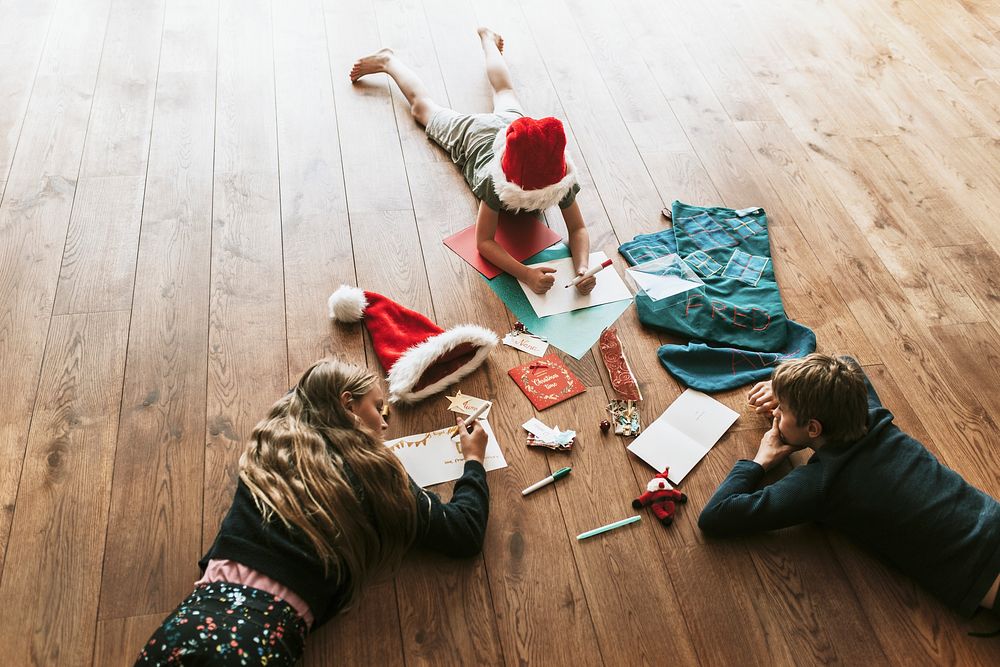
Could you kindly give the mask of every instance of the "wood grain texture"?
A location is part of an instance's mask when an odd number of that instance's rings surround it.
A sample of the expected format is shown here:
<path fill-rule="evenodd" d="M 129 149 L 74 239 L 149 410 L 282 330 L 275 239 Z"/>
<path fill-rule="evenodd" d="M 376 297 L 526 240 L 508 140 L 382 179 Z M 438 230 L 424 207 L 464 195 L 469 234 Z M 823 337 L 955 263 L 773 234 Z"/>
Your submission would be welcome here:
<path fill-rule="evenodd" d="M 85 135 L 105 31 L 108 2 L 66 4 L 55 15 L 21 133 L 17 152 L 0 208 L 0 365 L 6 385 L 18 388 L 4 404 L 0 428 L 0 457 L 17 463 L 0 468 L 0 506 L 5 508 L 0 521 L 0 543 L 6 544 L 28 432 L 49 327 L 63 247 L 70 218 Z"/>
<path fill-rule="evenodd" d="M 34 81 L 47 40 L 47 36 L 57 2 L 53 0 L 40 2 L 8 4 L 4 9 L 4 20 L 0 28 L 0 60 L 4 65 L 0 70 L 0 97 L 5 101 L 0 107 L 0 181 L 6 180 L 11 168 L 27 109 Z"/>
<path fill-rule="evenodd" d="M 331 353 L 382 372 L 364 325 L 329 322 L 325 299 L 341 282 L 380 292 L 445 327 L 472 321 L 504 335 L 514 319 L 481 277 L 440 242 L 475 220 L 477 204 L 448 155 L 427 139 L 396 85 L 380 74 L 353 85 L 346 76 L 356 58 L 388 45 L 420 75 L 435 101 L 468 112 L 490 111 L 492 102 L 476 25 L 500 31 L 519 100 L 530 115 L 563 118 L 582 189 L 577 198 L 594 247 L 610 255 L 635 235 L 669 228 L 660 211 L 674 200 L 766 209 L 774 264 L 787 314 L 816 331 L 820 350 L 859 358 L 897 424 L 979 488 L 1000 496 L 995 315 L 1000 299 L 1000 8 L 990 0 L 691 2 L 643 0 L 497 2 L 430 0 L 228 0 L 0 1 L 0 378 L 8 391 L 0 416 L 0 566 L 0 633 L 12 664 L 129 664 L 161 619 L 189 593 L 201 557 L 232 497 L 239 455 L 254 424 L 309 364 Z M 680 485 L 690 499 L 666 529 L 645 509 L 639 524 L 580 543 L 577 533 L 627 515 L 653 471 L 598 427 L 613 391 L 599 355 L 563 359 L 588 387 L 582 395 L 538 414 L 505 373 L 528 355 L 500 345 L 481 368 L 452 388 L 496 401 L 490 420 L 510 465 L 491 474 L 491 519 L 482 556 L 460 561 L 416 552 L 393 578 L 370 585 L 356 607 L 312 634 L 303 664 L 909 664 L 991 665 L 1000 662 L 999 644 L 966 638 L 973 627 L 863 549 L 816 525 L 740 540 L 708 540 L 697 527 L 698 514 L 736 459 L 752 456 L 767 422 L 746 405 L 746 386 L 714 395 L 741 418 Z M 684 390 L 659 364 L 656 349 L 683 339 L 645 328 L 630 308 L 615 324 L 643 393 L 642 421 L 650 423 Z M 437 428 L 452 418 L 443 395 L 394 411 L 388 438 Z M 522 423 L 531 416 L 578 432 L 579 444 L 569 455 L 525 447 Z M 525 498 L 520 490 L 566 464 L 572 476 Z M 809 459 L 805 451 L 767 475 L 770 482 Z M 559 235 L 567 230 L 555 207 L 542 218 Z"/>
<path fill-rule="evenodd" d="M 118 448 L 100 608 L 102 620 L 167 612 L 189 593 L 201 554 L 201 522 L 204 464 L 210 273 L 212 238 L 212 170 L 214 150 L 216 42 L 218 7 L 215 3 L 189 2 L 170 5 L 164 17 L 163 40 L 141 224 Z M 196 48 L 179 49 L 176 40 L 197 37 Z M 136 597 L 135 589 L 147 592 Z"/>
<path fill-rule="evenodd" d="M 0 633 L 5 645 L 5 659 L 12 664 L 86 664 L 91 658 L 107 525 L 129 315 L 126 310 L 107 313 L 53 318 L 26 450 L 0 590 L 3 599 L 20 601 L 0 611 Z"/>
<path fill-rule="evenodd" d="M 271 17 L 270 2 L 245 3 L 227 0 L 220 2 L 213 207 L 205 466 L 202 549 L 209 548 L 236 489 L 239 458 L 255 424 L 265 415 L 268 408 L 287 391 L 288 372 L 283 274 Z"/>
<path fill-rule="evenodd" d="M 144 644 L 161 623 L 166 614 L 151 614 L 102 620 L 98 622 L 94 647 L 93 664 L 111 667 L 129 667 L 134 664 L 137 657 Z"/>

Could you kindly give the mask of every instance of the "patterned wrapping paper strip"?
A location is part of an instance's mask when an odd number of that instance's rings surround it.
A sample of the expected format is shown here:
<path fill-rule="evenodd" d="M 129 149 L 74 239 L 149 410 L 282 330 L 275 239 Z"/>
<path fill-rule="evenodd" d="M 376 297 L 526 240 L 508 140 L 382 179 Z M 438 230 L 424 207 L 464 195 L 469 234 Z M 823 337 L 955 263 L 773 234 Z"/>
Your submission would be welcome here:
<path fill-rule="evenodd" d="M 602 358 L 608 370 L 612 386 L 622 399 L 629 401 L 637 401 L 642 400 L 637 381 L 628 364 L 623 352 L 620 340 L 615 327 L 610 327 L 601 334 L 599 345 Z"/>

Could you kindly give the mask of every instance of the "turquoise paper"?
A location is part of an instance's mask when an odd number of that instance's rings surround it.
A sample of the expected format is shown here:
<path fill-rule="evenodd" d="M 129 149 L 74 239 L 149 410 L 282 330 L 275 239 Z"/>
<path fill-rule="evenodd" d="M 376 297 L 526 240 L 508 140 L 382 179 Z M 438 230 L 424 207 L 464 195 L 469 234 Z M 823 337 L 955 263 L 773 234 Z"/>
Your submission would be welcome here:
<path fill-rule="evenodd" d="M 546 338 L 551 344 L 577 359 L 582 358 L 598 340 L 603 330 L 615 322 L 626 309 L 632 304 L 632 300 L 624 300 L 541 318 L 537 317 L 517 280 L 504 272 L 491 280 L 485 279 L 489 286 L 531 333 Z M 561 259 L 571 255 L 568 247 L 564 243 L 559 243 L 525 260 L 525 264 Z"/>

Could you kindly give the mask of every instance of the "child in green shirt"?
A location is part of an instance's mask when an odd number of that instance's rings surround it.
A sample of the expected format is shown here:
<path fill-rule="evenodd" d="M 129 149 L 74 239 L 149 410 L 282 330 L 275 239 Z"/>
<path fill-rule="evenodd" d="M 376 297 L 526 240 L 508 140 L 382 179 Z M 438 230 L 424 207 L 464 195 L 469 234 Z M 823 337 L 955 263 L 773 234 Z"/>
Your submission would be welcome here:
<path fill-rule="evenodd" d="M 589 268 L 590 239 L 575 196 L 579 189 L 576 169 L 566 150 L 566 135 L 561 121 L 554 118 L 533 119 L 525 115 L 515 94 L 509 70 L 502 56 L 503 38 L 487 28 L 478 28 L 486 63 L 487 74 L 493 90 L 494 109 L 492 113 L 464 114 L 436 103 L 419 77 L 389 49 L 385 48 L 358 60 L 351 69 L 350 78 L 354 83 L 367 74 L 387 73 L 397 84 L 409 103 L 412 117 L 424 127 L 428 136 L 448 152 L 480 202 L 476 225 L 477 249 L 483 257 L 530 287 L 535 293 L 543 294 L 553 287 L 554 269 L 542 266 L 530 268 L 515 259 L 494 240 L 501 212 L 542 211 L 558 203 L 568 231 L 568 242 L 577 275 L 583 275 Z M 577 283 L 576 288 L 581 294 L 589 294 L 596 285 L 596 278 L 592 276 Z"/>

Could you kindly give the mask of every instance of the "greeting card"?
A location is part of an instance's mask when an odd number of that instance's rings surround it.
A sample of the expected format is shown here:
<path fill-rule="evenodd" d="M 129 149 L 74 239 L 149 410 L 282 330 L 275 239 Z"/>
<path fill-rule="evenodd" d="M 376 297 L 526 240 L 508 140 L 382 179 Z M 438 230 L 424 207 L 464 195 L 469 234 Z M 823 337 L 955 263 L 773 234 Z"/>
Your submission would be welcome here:
<path fill-rule="evenodd" d="M 584 385 L 563 363 L 556 355 L 552 354 L 508 370 L 508 373 L 538 411 L 542 410 L 585 391 Z"/>

